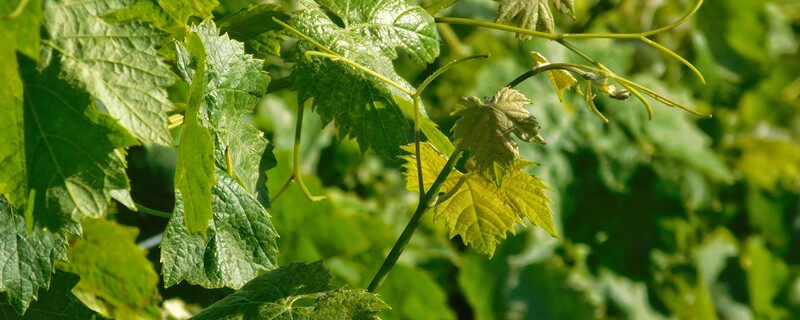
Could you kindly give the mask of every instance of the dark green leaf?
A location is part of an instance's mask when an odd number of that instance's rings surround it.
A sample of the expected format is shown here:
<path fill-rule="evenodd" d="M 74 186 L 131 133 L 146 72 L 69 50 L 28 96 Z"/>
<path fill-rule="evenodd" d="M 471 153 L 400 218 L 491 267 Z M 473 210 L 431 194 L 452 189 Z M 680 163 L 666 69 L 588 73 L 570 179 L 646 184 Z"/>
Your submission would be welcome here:
<path fill-rule="evenodd" d="M 0 299 L 0 315 L 5 319 L 32 320 L 99 320 L 106 319 L 82 303 L 70 290 L 79 282 L 79 277 L 75 274 L 60 272 L 56 272 L 53 276 L 51 286 L 47 291 L 43 291 L 36 302 L 32 303 L 26 314 L 19 318 L 11 309 L 9 305 L 5 304 L 5 299 Z"/>

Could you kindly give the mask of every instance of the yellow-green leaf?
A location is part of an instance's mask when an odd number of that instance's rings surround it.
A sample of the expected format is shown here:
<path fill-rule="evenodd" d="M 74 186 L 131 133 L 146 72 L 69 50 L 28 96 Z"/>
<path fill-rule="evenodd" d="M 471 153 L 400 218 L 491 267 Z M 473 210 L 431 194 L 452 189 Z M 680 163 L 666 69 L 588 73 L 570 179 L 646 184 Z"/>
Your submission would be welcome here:
<path fill-rule="evenodd" d="M 568 90 L 573 88 L 580 91 L 577 80 L 566 70 L 549 70 L 547 73 L 552 85 L 555 89 L 560 101 L 563 101 L 563 94 L 565 90 Z M 548 64 L 549 62 L 544 56 L 537 52 L 531 51 L 531 55 L 537 63 L 536 67 Z"/>
<path fill-rule="evenodd" d="M 487 255 L 492 255 L 497 244 L 506 237 L 507 232 L 514 232 L 514 228 L 525 219 L 549 232 L 552 236 L 557 237 L 557 233 L 549 206 L 550 200 L 544 192 L 550 189 L 539 179 L 522 170 L 533 163 L 517 160 L 510 166 L 502 186 L 498 187 L 485 175 L 472 172 L 466 174 L 456 171 L 450 174 L 441 189 L 444 198 L 434 209 L 434 219 L 444 221 L 451 237 L 459 235 L 464 243 Z M 438 152 L 429 143 L 421 144 L 422 172 L 426 187 L 430 186 L 446 163 L 446 157 Z M 415 157 L 411 155 L 401 157 L 407 162 L 402 166 L 406 169 L 407 189 L 414 191 L 418 190 Z M 414 145 L 408 145 L 402 148 L 410 153 L 414 151 Z"/>

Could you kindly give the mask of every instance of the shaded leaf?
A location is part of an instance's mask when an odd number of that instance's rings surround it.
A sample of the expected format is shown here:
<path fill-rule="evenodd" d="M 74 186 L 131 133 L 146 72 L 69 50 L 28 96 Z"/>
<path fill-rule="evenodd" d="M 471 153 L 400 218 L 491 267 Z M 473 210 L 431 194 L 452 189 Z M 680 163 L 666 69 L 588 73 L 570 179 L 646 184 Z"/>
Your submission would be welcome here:
<path fill-rule="evenodd" d="M 219 27 L 222 32 L 226 33 L 233 39 L 243 42 L 248 53 L 253 54 L 256 58 L 264 59 L 270 56 L 278 56 L 280 53 L 280 45 L 286 39 L 281 31 L 283 27 L 273 21 L 272 17 L 284 21 L 290 17 L 281 9 L 280 5 L 269 3 L 265 3 L 250 6 L 246 9 L 226 17 L 219 21 Z"/>
<path fill-rule="evenodd" d="M 82 303 L 70 290 L 79 282 L 79 277 L 75 274 L 60 272 L 56 272 L 53 276 L 51 287 L 47 291 L 43 291 L 36 302 L 32 303 L 25 315 L 21 317 L 17 317 L 7 304 L 4 303 L 5 299 L 0 299 L 0 315 L 5 319 L 34 320 L 71 319 L 80 320 L 97 320 L 106 319 Z"/>
<path fill-rule="evenodd" d="M 130 204 L 129 184 L 122 150 L 118 149 L 133 145 L 137 142 L 109 116 L 100 112 L 93 107 L 89 96 L 58 78 L 58 62 L 39 73 L 32 62 L 23 63 L 22 74 L 25 87 L 25 145 L 26 163 L 25 176 L 28 188 L 35 191 L 35 204 L 32 209 L 34 219 L 39 225 L 59 231 L 64 225 L 81 221 L 85 217 L 103 217 L 112 198 Z"/>
<path fill-rule="evenodd" d="M 52 233 L 35 227 L 32 232 L 27 232 L 25 220 L 21 212 L 16 212 L 5 198 L 0 194 L 0 293 L 0 308 L 7 318 L 12 319 L 18 314 L 24 313 L 32 301 L 38 298 L 44 298 L 39 296 L 40 287 L 46 289 L 50 287 L 51 276 L 54 271 L 54 264 L 55 260 L 66 261 L 67 257 L 66 247 L 67 243 L 65 236 Z M 5 310 L 7 308 L 14 311 Z"/>
<path fill-rule="evenodd" d="M 331 283 L 333 277 L 320 260 L 313 263 L 296 262 L 261 275 L 249 282 L 237 292 L 210 306 L 192 319 L 197 320 L 211 319 L 215 320 L 238 319 L 244 320 L 279 319 L 361 319 L 365 320 L 377 319 L 377 312 L 388 307 L 377 295 L 360 290 L 351 290 L 335 289 Z M 292 305 L 300 299 L 314 299 L 310 304 Z"/>
<path fill-rule="evenodd" d="M 555 31 L 553 15 L 547 0 L 493 0 L 500 2 L 495 22 L 507 24 L 530 30 L 542 30 L 551 33 Z M 574 0 L 552 0 L 559 11 L 568 15 L 574 18 Z M 521 41 L 531 39 L 530 35 L 517 34 L 517 39 Z"/>

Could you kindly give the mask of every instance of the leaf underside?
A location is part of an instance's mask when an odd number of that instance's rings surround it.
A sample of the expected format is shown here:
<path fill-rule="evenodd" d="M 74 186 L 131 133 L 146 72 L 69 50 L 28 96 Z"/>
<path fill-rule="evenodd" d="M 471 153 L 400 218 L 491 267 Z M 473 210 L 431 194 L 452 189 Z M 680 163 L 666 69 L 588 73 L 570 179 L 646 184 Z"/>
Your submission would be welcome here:
<path fill-rule="evenodd" d="M 524 29 L 533 30 L 542 30 L 553 34 L 555 28 L 554 23 L 553 14 L 548 2 L 552 1 L 558 11 L 575 19 L 574 6 L 574 0 L 495 0 L 500 2 L 495 22 L 513 25 Z M 517 34 L 517 39 L 521 41 L 530 39 L 531 35 Z"/>

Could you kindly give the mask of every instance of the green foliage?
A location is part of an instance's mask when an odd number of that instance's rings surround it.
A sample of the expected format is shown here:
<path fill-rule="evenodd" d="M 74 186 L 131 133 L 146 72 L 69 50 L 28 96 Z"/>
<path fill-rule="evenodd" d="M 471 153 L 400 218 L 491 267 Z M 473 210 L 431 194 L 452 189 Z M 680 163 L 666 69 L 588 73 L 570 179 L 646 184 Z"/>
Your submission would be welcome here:
<path fill-rule="evenodd" d="M 505 238 L 508 231 L 514 232 L 515 226 L 526 218 L 535 225 L 541 226 L 553 236 L 557 236 L 549 206 L 551 202 L 545 193 L 549 188 L 539 179 L 526 173 L 523 169 L 533 164 L 529 162 L 519 160 L 510 165 L 502 187 L 497 187 L 490 178 L 474 171 L 474 165 L 468 165 L 471 169 L 466 173 L 454 172 L 449 175 L 442 188 L 444 194 L 435 208 L 435 220 L 443 220 L 449 231 L 450 237 L 460 235 L 464 243 L 487 255 L 492 256 L 498 243 Z M 447 159 L 439 153 L 429 144 L 424 144 L 420 153 L 424 165 L 422 173 L 424 181 L 428 181 L 426 187 L 432 185 L 436 176 L 443 168 Z M 415 156 L 404 156 L 408 190 L 418 191 L 417 178 L 418 172 L 415 163 Z M 405 146 L 406 151 L 413 152 L 413 146 Z"/>
<path fill-rule="evenodd" d="M 175 76 L 157 55 L 154 46 L 161 40 L 161 35 L 148 25 L 133 21 L 115 24 L 106 23 L 101 17 L 105 14 L 126 7 L 128 1 L 119 0 L 92 2 L 48 0 L 44 2 L 44 27 L 48 35 L 43 52 L 45 65 L 57 59 L 61 62 L 61 76 L 85 90 L 102 103 L 109 113 L 113 116 L 138 139 L 146 143 L 173 144 L 167 128 L 167 112 L 174 108 L 168 99 L 166 90 L 175 80 Z"/>
<path fill-rule="evenodd" d="M 0 302 L 0 306 L 5 305 L 14 309 L 10 312 L 4 311 L 11 317 L 14 313 L 23 314 L 32 301 L 39 297 L 40 288 L 49 289 L 55 260 L 67 261 L 66 247 L 67 243 L 65 236 L 36 228 L 31 232 L 27 231 L 25 217 L 19 212 L 15 211 L 11 205 L 4 197 L 0 197 L 0 238 L 2 245 L 0 253 L 0 289 L 3 293 Z"/>
<path fill-rule="evenodd" d="M 453 135 L 457 147 L 470 152 L 470 156 L 474 161 L 478 170 L 502 171 L 502 174 L 491 174 L 497 186 L 501 185 L 502 178 L 512 165 L 518 155 L 517 143 L 512 139 L 512 133 L 525 142 L 533 141 L 543 144 L 547 143 L 539 134 L 540 124 L 523 106 L 530 104 L 530 100 L 517 91 L 508 87 L 504 87 L 497 92 L 491 100 L 482 101 L 476 97 L 462 98 L 454 108 L 453 115 L 461 116 L 453 128 Z"/>
<path fill-rule="evenodd" d="M 524 29 L 535 30 L 544 30 L 553 34 L 555 28 L 553 16 L 548 0 L 493 0 L 501 2 L 500 3 L 495 21 L 501 23 L 510 24 Z M 575 18 L 574 5 L 574 0 L 552 0 L 553 4 L 559 12 L 563 13 Z M 518 34 L 517 38 L 522 41 L 532 38 L 526 35 Z"/>
<path fill-rule="evenodd" d="M 278 236 L 270 220 L 270 215 L 251 194 L 224 172 L 217 170 L 215 174 L 217 183 L 212 189 L 213 202 L 212 209 L 213 215 L 205 234 L 190 234 L 184 220 L 184 206 L 181 193 L 177 191 L 175 209 L 166 228 L 161 245 L 162 272 L 166 286 L 172 286 L 183 280 L 209 288 L 229 287 L 240 288 L 260 273 L 275 268 L 277 248 L 276 241 Z"/>
<path fill-rule="evenodd" d="M 79 222 L 85 217 L 101 217 L 106 215 L 109 202 L 113 198 L 127 205 L 133 205 L 129 193 L 129 184 L 125 169 L 124 152 L 119 149 L 134 145 L 136 141 L 109 116 L 96 110 L 87 94 L 73 87 L 57 77 L 58 69 L 57 63 L 39 73 L 32 62 L 22 62 L 21 72 L 25 87 L 25 116 L 23 120 L 26 163 L 24 170 L 26 193 L 35 191 L 33 202 L 27 204 L 26 210 L 32 210 L 35 224 L 55 230 L 62 230 L 65 226 Z"/>
<path fill-rule="evenodd" d="M 326 48 L 410 89 L 410 85 L 397 74 L 391 62 L 398 56 L 396 50 L 400 50 L 420 62 L 431 62 L 438 55 L 439 49 L 438 35 L 432 18 L 420 7 L 411 0 L 392 0 L 387 2 L 363 1 L 345 2 L 339 1 L 321 0 L 316 3 L 305 3 L 306 8 L 295 16 L 292 23 L 299 31 Z M 324 122 L 336 121 L 337 127 L 341 134 L 356 138 L 363 150 L 371 148 L 380 154 L 399 155 L 399 146 L 407 143 L 407 132 L 411 129 L 404 115 L 413 115 L 415 109 L 401 108 L 394 99 L 411 99 L 393 87 L 352 67 L 336 61 L 305 57 L 301 54 L 308 50 L 321 50 L 304 41 L 296 49 L 292 77 L 301 102 L 312 99 L 315 110 L 321 115 Z"/>
<path fill-rule="evenodd" d="M 67 254 L 69 263 L 62 263 L 58 269 L 79 275 L 82 280 L 71 290 L 82 299 L 95 302 L 91 307 L 96 310 L 103 310 L 104 315 L 117 319 L 160 319 L 158 290 L 157 286 L 159 279 L 151 262 L 147 259 L 145 251 L 135 245 L 138 228 L 123 226 L 108 220 L 92 219 L 83 223 L 83 237 L 71 244 Z"/>
<path fill-rule="evenodd" d="M 301 0 L 297 1 L 201 0 L 11 0 L 0 3 L 0 169 L 0 318 L 19 319 L 438 319 L 790 319 L 800 312 L 800 210 L 800 65 L 797 36 L 800 6 L 793 0 L 618 1 L 526 0 Z M 633 96 L 644 108 L 623 101 Z M 526 220 L 542 228 L 522 228 Z"/>
<path fill-rule="evenodd" d="M 377 319 L 377 312 L 388 307 L 376 295 L 359 290 L 336 289 L 331 283 L 333 278 L 320 260 L 311 264 L 296 262 L 263 274 L 249 282 L 238 291 L 206 309 L 192 319 L 198 320 L 209 319 L 240 319 L 247 320 L 270 319 Z M 303 305 L 303 299 L 314 299 L 307 305 Z"/>
<path fill-rule="evenodd" d="M 80 300 L 70 291 L 79 281 L 79 277 L 74 274 L 62 272 L 56 272 L 52 277 L 51 287 L 46 291 L 42 292 L 37 301 L 33 303 L 24 315 L 20 317 L 14 313 L 9 305 L 5 304 L 5 299 L 0 300 L 0 315 L 8 319 L 33 320 L 64 319 L 75 319 L 98 320 L 107 319 L 96 312 L 82 304 Z"/>

